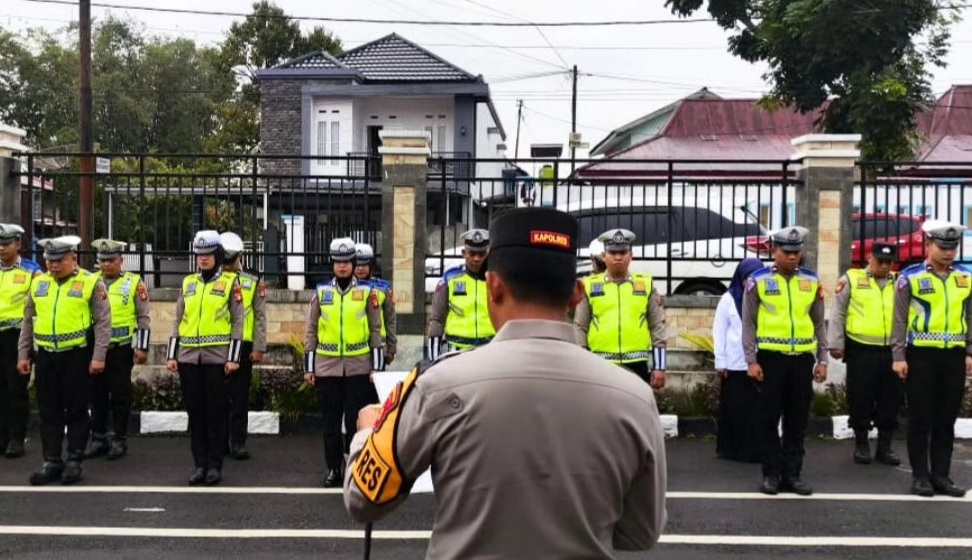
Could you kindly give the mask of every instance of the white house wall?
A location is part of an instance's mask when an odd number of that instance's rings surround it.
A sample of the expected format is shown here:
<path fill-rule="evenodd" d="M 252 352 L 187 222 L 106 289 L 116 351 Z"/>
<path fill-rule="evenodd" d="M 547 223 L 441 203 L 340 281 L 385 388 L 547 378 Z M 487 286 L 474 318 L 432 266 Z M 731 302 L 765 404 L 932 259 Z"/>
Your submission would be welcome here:
<path fill-rule="evenodd" d="M 364 152 L 368 150 L 368 141 L 367 126 L 381 126 L 386 130 L 424 130 L 429 126 L 437 127 L 445 126 L 444 134 L 440 135 L 437 128 L 434 128 L 432 152 L 452 152 L 454 129 L 454 97 L 440 97 L 438 98 L 365 98 L 356 100 L 354 104 L 355 131 L 356 141 L 351 151 Z"/>
<path fill-rule="evenodd" d="M 317 98 L 313 101 L 311 113 L 311 122 L 307 124 L 310 128 L 310 154 L 316 156 L 341 157 L 350 152 L 355 140 L 355 134 L 353 128 L 353 107 L 351 99 L 331 98 Z M 316 160 L 311 162 L 311 173 L 322 175 L 341 176 L 347 173 L 347 163 L 340 160 Z M 336 143 L 332 133 L 338 131 Z"/>

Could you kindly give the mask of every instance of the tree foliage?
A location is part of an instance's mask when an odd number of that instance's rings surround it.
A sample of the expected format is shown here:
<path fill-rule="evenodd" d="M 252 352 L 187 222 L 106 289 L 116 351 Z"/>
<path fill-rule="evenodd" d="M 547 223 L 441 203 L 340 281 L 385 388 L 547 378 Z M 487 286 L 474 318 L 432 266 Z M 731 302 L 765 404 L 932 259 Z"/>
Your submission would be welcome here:
<path fill-rule="evenodd" d="M 874 0 L 864 3 L 851 0 L 673 0 L 665 0 L 665 4 L 677 16 L 688 16 L 704 8 L 724 29 L 734 32 L 728 42 L 729 52 L 749 62 L 766 62 L 770 67 L 765 77 L 773 87 L 764 101 L 767 105 L 786 105 L 805 113 L 821 109 L 822 115 L 818 123 L 826 133 L 862 133 L 862 153 L 869 159 L 896 160 L 913 158 L 918 144 L 916 114 L 932 105 L 929 67 L 943 66 L 950 38 L 950 26 L 957 18 L 956 12 L 935 0 Z"/>

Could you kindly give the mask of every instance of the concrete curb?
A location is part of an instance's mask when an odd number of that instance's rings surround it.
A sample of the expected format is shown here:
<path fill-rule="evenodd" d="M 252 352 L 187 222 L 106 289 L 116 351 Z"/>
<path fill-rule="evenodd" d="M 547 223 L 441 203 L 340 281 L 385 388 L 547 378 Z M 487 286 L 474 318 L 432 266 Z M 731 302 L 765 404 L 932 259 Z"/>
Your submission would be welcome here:
<path fill-rule="evenodd" d="M 183 411 L 142 411 L 139 417 L 139 434 L 185 434 L 188 430 L 188 414 Z M 275 435 L 280 433 L 280 419 L 278 413 L 265 411 L 249 411 L 248 416 L 248 434 L 266 434 Z"/>

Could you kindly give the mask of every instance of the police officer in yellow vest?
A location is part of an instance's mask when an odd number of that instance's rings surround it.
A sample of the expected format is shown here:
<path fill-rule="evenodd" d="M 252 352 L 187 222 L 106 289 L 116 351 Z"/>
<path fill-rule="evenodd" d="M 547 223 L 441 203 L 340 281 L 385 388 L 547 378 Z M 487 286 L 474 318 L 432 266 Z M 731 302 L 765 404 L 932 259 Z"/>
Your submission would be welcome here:
<path fill-rule="evenodd" d="M 92 242 L 100 267 L 99 275 L 107 286 L 108 298 L 111 308 L 112 324 L 111 341 L 106 356 L 105 374 L 92 377 L 90 385 L 91 439 L 84 455 L 88 458 L 106 455 L 109 460 L 120 459 L 127 451 L 127 430 L 132 404 L 132 391 L 131 374 L 134 363 L 142 364 L 146 363 L 150 337 L 150 320 L 148 290 L 136 272 L 122 271 L 124 242 L 107 239 L 99 239 Z M 109 410 L 112 418 L 113 434 L 109 445 L 107 430 Z"/>
<path fill-rule="evenodd" d="M 939 220 L 926 220 L 922 226 L 925 237 L 926 262 L 911 266 L 902 271 L 896 285 L 895 311 L 891 337 L 894 372 L 904 380 L 908 406 L 907 448 L 913 476 L 912 493 L 926 497 L 941 494 L 956 497 L 964 496 L 967 489 L 957 486 L 950 478 L 955 424 L 968 377 L 972 376 L 972 297 L 972 269 L 953 263 L 966 227 Z"/>
<path fill-rule="evenodd" d="M 190 485 L 215 485 L 221 481 L 223 463 L 228 441 L 229 391 L 228 378 L 238 371 L 241 358 L 244 317 L 243 297 L 238 274 L 219 270 L 224 254 L 217 231 L 205 230 L 197 233 L 192 243 L 198 272 L 185 276 L 177 299 L 174 326 L 169 340 L 167 367 L 171 372 L 178 372 L 189 423 L 191 446 L 195 469 L 188 479 Z"/>
<path fill-rule="evenodd" d="M 385 354 L 385 365 L 392 363 L 397 350 L 397 325 L 394 294 L 390 282 L 374 275 L 373 270 L 375 263 L 374 251 L 370 244 L 358 243 L 356 247 L 354 275 L 360 282 L 368 282 L 376 290 L 381 309 L 381 316 L 382 320 L 381 331 Z"/>
<path fill-rule="evenodd" d="M 351 238 L 337 238 L 330 243 L 330 255 L 333 263 L 334 279 L 318 285 L 309 305 L 305 338 L 305 381 L 316 387 L 323 418 L 324 453 L 327 470 L 324 481 L 324 487 L 340 487 L 343 479 L 344 456 L 354 433 L 357 413 L 362 407 L 378 400 L 371 376 L 371 372 L 384 370 L 384 353 L 381 342 L 381 317 L 377 291 L 373 290 L 370 284 L 358 281 L 353 275 L 355 243 Z M 345 425 L 345 437 L 341 432 L 342 417 Z"/>
<path fill-rule="evenodd" d="M 21 258 L 19 254 L 21 246 L 20 239 L 25 230 L 16 224 L 0 224 L 0 453 L 4 453 L 7 458 L 17 458 L 25 455 L 24 445 L 29 415 L 29 397 L 28 388 L 30 375 L 21 375 L 17 369 L 18 342 L 24 314 L 24 310 L 33 278 L 41 273 L 39 265 L 33 261 Z"/>
<path fill-rule="evenodd" d="M 782 491 L 790 491 L 800 495 L 812 495 L 812 488 L 801 480 L 805 436 L 813 390 L 813 381 L 824 382 L 827 374 L 827 351 L 822 288 L 816 273 L 799 266 L 808 229 L 797 226 L 780 229 L 771 236 L 774 265 L 755 272 L 748 280 L 743 300 L 742 341 L 749 377 L 760 384 L 759 427 L 763 461 L 763 479 L 759 491 L 772 495 Z M 777 431 L 782 416 L 782 442 Z"/>
<path fill-rule="evenodd" d="M 574 320 L 577 342 L 605 359 L 618 364 L 635 373 L 655 389 L 664 388 L 666 363 L 666 318 L 661 299 L 649 275 L 630 272 L 631 246 L 636 234 L 626 229 L 614 229 L 599 236 L 605 247 L 604 258 L 607 268 L 605 273 L 589 275 L 583 279 L 585 297 L 576 308 Z"/>
<path fill-rule="evenodd" d="M 866 269 L 849 269 L 839 280 L 835 288 L 836 295 L 828 329 L 830 336 L 829 346 L 831 357 L 845 360 L 847 367 L 847 399 L 850 411 L 849 424 L 855 435 L 854 463 L 871 464 L 868 434 L 872 427 L 877 427 L 879 434 L 874 461 L 893 466 L 900 465 L 900 460 L 891 447 L 902 396 L 902 383 L 892 370 L 892 361 L 890 341 L 894 308 L 895 280 L 891 267 L 897 255 L 897 247 L 894 243 L 874 242 Z"/>
<path fill-rule="evenodd" d="M 221 245 L 224 252 L 222 271 L 238 274 L 242 293 L 245 313 L 242 345 L 239 370 L 230 376 L 229 381 L 230 414 L 229 419 L 229 455 L 237 460 L 247 460 L 251 456 L 246 447 L 248 428 L 248 404 L 254 364 L 262 362 L 267 349 L 266 322 L 266 287 L 262 279 L 256 274 L 242 270 L 243 241 L 236 233 L 225 232 L 220 235 Z"/>
<path fill-rule="evenodd" d="M 34 278 L 25 308 L 18 349 L 18 370 L 25 375 L 30 375 L 32 362 L 36 362 L 35 381 L 40 418 L 44 463 L 40 471 L 33 473 L 28 480 L 33 485 L 42 485 L 58 480 L 67 485 L 81 480 L 83 458 L 89 431 L 88 400 L 89 375 L 103 375 L 107 350 L 111 336 L 111 316 L 106 287 L 99 276 L 77 266 L 76 251 L 81 239 L 76 236 L 64 236 L 37 242 L 43 249 L 48 271 Z M 67 429 L 67 461 L 62 463 L 62 445 Z"/>
<path fill-rule="evenodd" d="M 443 338 L 452 350 L 465 350 L 481 346 L 489 342 L 496 333 L 489 319 L 485 277 L 487 265 L 486 260 L 489 244 L 489 232 L 482 229 L 473 229 L 463 234 L 464 244 L 462 252 L 466 264 L 447 269 L 436 287 L 432 300 L 428 332 L 427 353 L 430 360 L 436 360 L 442 351 Z"/>

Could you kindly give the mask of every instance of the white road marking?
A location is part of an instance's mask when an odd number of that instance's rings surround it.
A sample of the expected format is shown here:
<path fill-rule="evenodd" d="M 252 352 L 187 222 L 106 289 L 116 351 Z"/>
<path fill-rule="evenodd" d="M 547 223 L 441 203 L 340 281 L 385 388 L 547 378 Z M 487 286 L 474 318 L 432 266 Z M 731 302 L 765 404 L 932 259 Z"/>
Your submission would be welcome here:
<path fill-rule="evenodd" d="M 154 507 L 152 508 L 124 508 L 125 512 L 150 513 L 157 513 L 167 511 L 163 508 Z"/>
<path fill-rule="evenodd" d="M 0 486 L 0 493 L 120 493 L 198 494 L 281 495 L 341 495 L 343 490 L 338 488 L 288 487 L 234 487 L 228 486 L 210 487 L 168 486 L 73 486 Z M 928 503 L 963 502 L 972 502 L 972 492 L 961 499 L 944 496 L 926 498 L 909 494 L 819 493 L 804 497 L 793 494 L 780 494 L 772 496 L 755 492 L 701 492 L 673 491 L 666 494 L 669 499 L 722 500 L 783 500 L 866 501 L 918 502 Z"/>
<path fill-rule="evenodd" d="M 219 529 L 171 528 L 93 527 L 12 526 L 0 526 L 0 534 L 7 535 L 118 537 L 235 539 L 295 539 L 364 539 L 364 530 L 319 529 L 315 530 L 269 529 Z M 737 536 L 715 535 L 663 535 L 659 541 L 664 544 L 757 546 L 880 547 L 911 548 L 972 548 L 972 538 L 906 538 L 831 536 Z M 410 530 L 373 531 L 373 538 L 377 540 L 428 540 L 432 531 Z"/>

